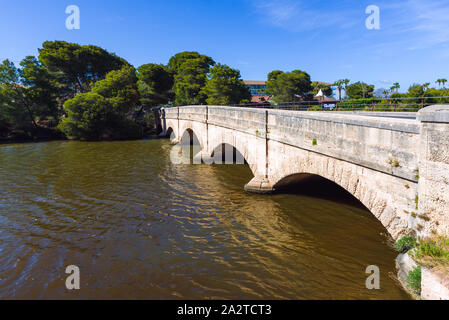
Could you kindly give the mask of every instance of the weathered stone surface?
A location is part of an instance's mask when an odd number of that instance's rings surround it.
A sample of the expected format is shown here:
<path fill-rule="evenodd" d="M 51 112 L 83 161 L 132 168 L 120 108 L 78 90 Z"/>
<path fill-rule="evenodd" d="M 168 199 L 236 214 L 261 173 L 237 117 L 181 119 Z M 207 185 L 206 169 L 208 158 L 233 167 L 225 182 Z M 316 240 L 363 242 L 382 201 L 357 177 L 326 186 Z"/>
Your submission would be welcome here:
<path fill-rule="evenodd" d="M 447 277 L 447 273 L 445 272 L 440 273 L 430 269 L 423 267 L 421 269 L 422 274 L 421 285 L 421 298 L 424 300 L 449 300 L 449 280 Z M 446 273 L 446 278 L 443 277 Z"/>
<path fill-rule="evenodd" d="M 422 122 L 439 123 L 449 123 L 449 106 L 447 105 L 434 105 L 423 109 L 418 112 L 417 119 Z"/>
<path fill-rule="evenodd" d="M 405 287 L 406 285 L 406 280 L 409 272 L 413 270 L 416 266 L 417 268 L 417 263 L 409 256 L 408 252 L 402 254 L 401 255 L 400 253 L 396 259 L 396 267 L 398 271 L 398 277 L 401 282 Z"/>
<path fill-rule="evenodd" d="M 244 187 L 248 191 L 269 192 L 299 175 L 306 174 L 316 174 L 332 181 L 346 189 L 365 205 L 381 222 L 395 239 L 410 232 L 425 236 L 433 231 L 449 232 L 449 124 L 445 122 L 448 107 L 436 106 L 423 109 L 418 115 L 418 120 L 411 114 L 398 114 L 388 117 L 386 113 L 377 113 L 308 112 L 217 106 L 190 106 L 186 107 L 164 109 L 161 113 L 164 132 L 173 131 L 172 141 L 179 141 L 188 129 L 193 131 L 200 145 L 199 155 L 207 159 L 213 155 L 215 149 L 223 144 L 228 144 L 236 148 L 249 164 L 255 178 Z"/>
<path fill-rule="evenodd" d="M 445 105 L 436 105 L 421 110 L 418 114 L 418 118 L 421 122 L 420 145 L 418 152 L 419 156 L 419 186 L 418 191 L 419 203 L 419 212 L 427 221 L 422 230 L 422 234 L 429 234 L 433 231 L 443 234 L 449 234 L 449 106 Z"/>

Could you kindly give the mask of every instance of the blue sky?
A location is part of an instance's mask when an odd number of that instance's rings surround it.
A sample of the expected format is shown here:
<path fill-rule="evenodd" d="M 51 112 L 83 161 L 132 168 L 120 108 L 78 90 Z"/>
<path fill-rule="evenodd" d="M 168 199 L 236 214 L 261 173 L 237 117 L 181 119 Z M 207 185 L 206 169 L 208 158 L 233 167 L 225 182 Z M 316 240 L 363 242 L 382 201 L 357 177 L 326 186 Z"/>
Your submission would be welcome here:
<path fill-rule="evenodd" d="M 44 40 L 64 40 L 77 43 L 98 45 L 125 58 L 136 67 L 145 63 L 167 63 L 171 56 L 179 51 L 192 50 L 212 56 L 215 61 L 227 64 L 240 70 L 244 79 L 265 80 L 268 72 L 277 69 L 287 71 L 298 69 L 308 72 L 314 80 L 332 82 L 346 77 L 354 82 L 361 80 L 380 87 L 389 88 L 393 82 L 399 82 L 404 90 L 413 83 L 435 82 L 437 78 L 449 78 L 449 0 L 400 0 L 396 1 L 330 0 L 132 0 L 125 1 L 83 0 L 0 0 L 0 60 L 7 58 L 17 62 L 27 55 L 37 55 L 37 50 Z M 81 12 L 81 30 L 66 30 L 65 25 L 66 15 L 65 10 L 68 5 L 78 5 Z M 365 10 L 368 5 L 377 5 L 380 9 L 380 30 L 368 30 L 365 26 L 366 15 Z"/>

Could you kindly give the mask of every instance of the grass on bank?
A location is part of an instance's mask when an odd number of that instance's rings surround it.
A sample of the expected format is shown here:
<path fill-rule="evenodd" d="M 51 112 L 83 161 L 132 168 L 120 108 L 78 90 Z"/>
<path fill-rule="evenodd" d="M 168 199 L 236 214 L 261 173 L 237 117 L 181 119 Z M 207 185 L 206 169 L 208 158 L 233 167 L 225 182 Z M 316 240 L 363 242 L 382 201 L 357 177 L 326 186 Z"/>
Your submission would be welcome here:
<path fill-rule="evenodd" d="M 449 237 L 440 236 L 436 236 L 432 238 L 419 241 L 416 247 L 413 251 L 412 256 L 419 264 L 430 268 L 437 267 L 441 267 L 449 271 Z"/>
<path fill-rule="evenodd" d="M 403 237 L 396 242 L 395 247 L 396 250 L 403 253 L 413 249 L 410 253 L 416 262 L 423 266 L 431 268 L 436 267 L 441 267 L 449 269 L 449 236 L 435 235 L 433 238 L 418 239 L 408 236 Z"/>

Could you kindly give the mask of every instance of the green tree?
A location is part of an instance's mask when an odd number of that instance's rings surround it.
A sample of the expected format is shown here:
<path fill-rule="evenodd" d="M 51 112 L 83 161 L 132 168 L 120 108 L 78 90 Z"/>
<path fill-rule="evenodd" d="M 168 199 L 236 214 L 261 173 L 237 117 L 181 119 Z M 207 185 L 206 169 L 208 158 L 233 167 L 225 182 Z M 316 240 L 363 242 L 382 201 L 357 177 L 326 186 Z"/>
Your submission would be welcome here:
<path fill-rule="evenodd" d="M 396 90 L 396 93 L 400 93 L 398 91 L 400 88 L 400 84 L 397 82 L 393 84 L 392 89 L 392 90 Z"/>
<path fill-rule="evenodd" d="M 312 88 L 309 74 L 303 71 L 299 70 L 295 70 L 287 73 L 277 70 L 268 73 L 267 89 L 267 93 L 273 96 L 273 101 L 278 102 L 287 102 L 294 101 L 298 99 L 298 97 L 305 97 L 308 93 L 312 91 Z"/>
<path fill-rule="evenodd" d="M 212 58 L 195 52 L 181 52 L 172 57 L 169 62 L 168 66 L 174 77 L 174 82 L 175 104 L 178 105 L 192 105 L 205 103 L 206 99 L 205 95 L 201 93 L 201 89 L 205 86 L 210 68 L 215 64 Z"/>
<path fill-rule="evenodd" d="M 251 99 L 251 94 L 249 90 L 245 85 L 241 79 L 240 71 L 233 69 L 226 65 L 218 64 L 211 68 L 205 87 L 202 89 L 202 93 L 207 97 L 206 102 L 210 105 L 223 105 L 238 104 Z"/>
<path fill-rule="evenodd" d="M 59 117 L 58 103 L 57 99 L 59 90 L 57 83 L 45 67 L 44 68 L 34 56 L 28 56 L 20 62 L 21 69 L 20 67 L 19 72 L 22 79 L 22 83 L 27 87 L 27 92 L 30 100 L 33 101 L 35 115 L 41 119 L 45 119 L 51 117 L 55 119 Z"/>
<path fill-rule="evenodd" d="M 119 70 L 115 70 L 108 73 L 105 79 L 97 82 L 92 86 L 92 92 L 100 95 L 108 99 L 115 112 L 121 115 L 124 115 L 129 112 L 134 110 L 139 103 L 139 96 L 137 86 L 137 78 L 135 69 L 131 66 L 124 66 Z"/>
<path fill-rule="evenodd" d="M 358 99 L 369 98 L 373 96 L 374 90 L 374 85 L 369 85 L 365 83 L 361 82 L 357 82 L 350 85 L 346 88 L 346 93 L 350 99 Z"/>
<path fill-rule="evenodd" d="M 350 82 L 350 80 L 348 79 L 340 79 L 342 80 L 338 80 L 332 85 L 337 88 L 339 93 L 339 101 L 341 101 L 341 92 L 344 87 L 345 91 L 346 91 L 348 86 Z"/>
<path fill-rule="evenodd" d="M 414 84 L 410 86 L 408 90 L 408 96 L 413 97 L 422 97 L 426 91 L 424 86 L 419 84 Z"/>
<path fill-rule="evenodd" d="M 134 123 L 127 119 L 127 115 L 134 110 L 139 101 L 139 97 L 136 83 L 137 79 L 134 68 L 129 66 L 125 66 L 121 69 L 112 71 L 107 74 L 106 78 L 95 83 L 91 92 L 78 94 L 72 99 L 66 101 L 64 106 L 67 116 L 59 125 L 60 130 L 70 137 L 82 140 L 115 139 L 124 138 L 134 138 L 140 135 L 138 127 Z"/>
<path fill-rule="evenodd" d="M 39 51 L 39 60 L 48 71 L 52 73 L 59 82 L 64 91 L 65 97 L 70 98 L 79 93 L 89 92 L 91 83 L 104 79 L 110 71 L 119 69 L 123 66 L 128 64 L 125 60 L 99 47 L 90 45 L 82 46 L 78 44 L 61 41 L 48 41 L 43 43 L 42 47 Z"/>
<path fill-rule="evenodd" d="M 8 60 L 4 60 L 0 65 L 0 85 L 1 105 L 0 105 L 3 121 L 7 121 L 19 124 L 26 121 L 31 121 L 36 127 L 35 116 L 35 105 L 32 100 L 28 88 L 22 85 L 22 79 L 19 71 L 12 62 Z"/>
<path fill-rule="evenodd" d="M 348 79 L 343 79 L 342 82 L 343 80 L 345 92 L 345 93 L 347 97 L 347 87 L 349 86 L 350 82 L 350 80 Z"/>
<path fill-rule="evenodd" d="M 141 103 L 143 107 L 148 108 L 161 105 L 166 104 L 173 98 L 172 88 L 174 83 L 172 74 L 164 66 L 156 64 L 146 64 L 138 67 L 138 87 L 141 98 Z"/>
<path fill-rule="evenodd" d="M 439 86 L 440 89 L 442 85 L 444 90 L 445 83 L 447 83 L 447 79 L 438 79 L 436 82 Z"/>
<path fill-rule="evenodd" d="M 343 80 L 338 80 L 332 85 L 334 86 L 338 89 L 339 97 L 339 101 L 341 101 L 341 92 L 343 88 L 344 84 Z"/>

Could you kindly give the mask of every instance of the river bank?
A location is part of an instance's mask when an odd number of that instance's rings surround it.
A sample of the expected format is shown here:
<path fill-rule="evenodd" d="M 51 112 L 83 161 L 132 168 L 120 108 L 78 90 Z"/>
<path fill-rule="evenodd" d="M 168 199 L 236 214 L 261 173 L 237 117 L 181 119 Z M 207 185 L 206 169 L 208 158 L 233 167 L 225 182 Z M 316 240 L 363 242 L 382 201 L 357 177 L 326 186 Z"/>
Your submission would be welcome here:
<path fill-rule="evenodd" d="M 404 240 L 406 237 L 401 239 L 402 243 L 408 242 L 406 247 L 396 259 L 396 267 L 398 271 L 398 278 L 403 286 L 415 299 L 426 300 L 449 300 L 449 237 L 435 236 L 431 238 L 415 241 L 411 238 Z"/>
<path fill-rule="evenodd" d="M 50 121 L 49 120 L 37 122 L 35 126 L 33 123 L 27 123 L 23 125 L 8 125 L 0 129 L 0 144 L 30 143 L 31 142 L 45 142 L 67 140 L 71 140 L 70 137 L 66 137 L 57 127 L 57 121 Z M 159 138 L 157 133 L 157 129 L 143 125 L 141 125 L 141 129 L 142 133 L 139 137 L 133 138 L 124 137 L 123 139 L 114 139 L 106 137 L 100 141 L 128 140 L 155 139 Z"/>

